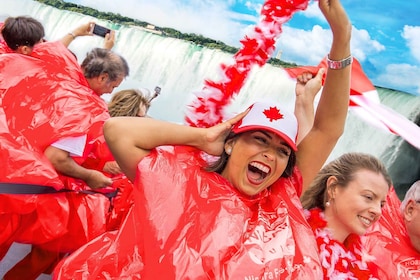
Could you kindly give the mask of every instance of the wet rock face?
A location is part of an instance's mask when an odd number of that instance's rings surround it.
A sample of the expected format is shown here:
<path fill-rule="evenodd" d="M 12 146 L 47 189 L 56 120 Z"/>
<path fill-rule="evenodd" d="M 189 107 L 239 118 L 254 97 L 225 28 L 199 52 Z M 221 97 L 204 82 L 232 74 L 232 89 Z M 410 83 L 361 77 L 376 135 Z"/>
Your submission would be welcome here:
<path fill-rule="evenodd" d="M 398 149 L 399 149 L 397 156 L 389 167 L 388 170 L 390 175 L 392 179 L 397 193 L 400 199 L 403 199 L 406 192 L 410 187 L 413 183 L 420 179 L 420 150 L 416 149 L 411 145 L 404 141 Z M 419 112 L 414 120 L 416 124 L 420 126 L 420 112 Z"/>

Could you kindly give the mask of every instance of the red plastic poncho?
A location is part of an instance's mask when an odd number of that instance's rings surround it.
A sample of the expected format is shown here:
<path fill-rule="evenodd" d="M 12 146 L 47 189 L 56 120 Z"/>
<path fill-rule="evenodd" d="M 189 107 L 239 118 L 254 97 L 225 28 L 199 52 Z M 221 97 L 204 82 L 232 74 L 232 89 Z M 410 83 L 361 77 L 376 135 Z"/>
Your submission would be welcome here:
<path fill-rule="evenodd" d="M 193 148 L 168 146 L 156 149 L 139 163 L 134 192 L 135 203 L 120 230 L 106 233 L 85 245 L 57 266 L 54 275 L 56 279 L 132 279 L 320 279 L 322 275 L 314 236 L 303 215 L 300 202 L 295 190 L 295 185 L 301 184 L 301 177 L 296 169 L 292 178 L 278 180 L 269 191 L 254 199 L 245 198 L 235 190 L 227 180 L 218 174 L 203 171 L 204 162 Z"/>
<path fill-rule="evenodd" d="M 366 247 L 369 253 L 375 257 L 375 263 L 382 268 L 380 271 L 380 280 L 384 279 L 395 280 L 395 279 L 406 280 L 418 279 L 420 276 L 420 254 L 412 247 L 401 213 L 400 208 L 401 202 L 396 193 L 394 187 L 388 193 L 386 205 L 382 208 L 382 215 L 379 221 L 373 225 L 365 237 Z"/>
<path fill-rule="evenodd" d="M 5 42 L 1 36 L 1 33 L 0 35 L 0 54 L 9 53 L 13 53 L 14 51 L 8 47 L 7 43 Z M 1 25 L 0 23 L 0 27 L 1 29 Z"/>
<path fill-rule="evenodd" d="M 94 125 L 102 125 L 105 120 L 109 118 L 106 103 L 90 89 L 81 69 L 75 58 L 61 42 L 50 42 L 36 45 L 31 56 L 12 53 L 0 55 L 0 138 L 0 162 L 6 163 L 0 167 L 0 183 L 15 183 L 32 184 L 60 189 L 65 188 L 63 183 L 43 153 L 46 147 L 60 138 L 85 134 Z M 24 195 L 0 194 L 0 245 L 0 259 L 12 241 L 40 244 L 61 236 L 67 232 L 69 217 L 69 201 L 64 193 L 43 195 Z M 86 204 L 80 207 L 90 209 L 97 206 Z"/>
<path fill-rule="evenodd" d="M 104 189 L 109 190 L 118 190 L 116 196 L 112 198 L 111 208 L 109 211 L 107 221 L 107 230 L 116 230 L 124 219 L 133 203 L 133 199 L 132 195 L 133 185 L 131 181 L 122 173 L 114 175 L 103 171 L 104 165 L 108 162 L 115 160 L 105 141 L 103 134 L 93 141 L 91 150 L 86 159 L 82 164 L 83 167 L 90 169 L 94 169 L 102 172 L 113 180 L 113 183 L 111 187 Z"/>

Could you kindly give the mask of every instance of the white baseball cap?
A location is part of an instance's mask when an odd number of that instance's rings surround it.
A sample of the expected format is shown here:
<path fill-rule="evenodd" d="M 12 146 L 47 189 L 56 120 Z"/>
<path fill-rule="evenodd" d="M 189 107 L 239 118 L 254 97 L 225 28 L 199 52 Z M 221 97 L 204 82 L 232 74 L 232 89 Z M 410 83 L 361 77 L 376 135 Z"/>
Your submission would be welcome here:
<path fill-rule="evenodd" d="M 283 107 L 277 104 L 261 102 L 256 102 L 249 107 L 250 111 L 239 121 L 235 124 L 232 130 L 236 134 L 252 130 L 266 130 L 274 133 L 281 137 L 294 151 L 297 151 L 296 143 L 298 128 L 298 123 L 294 114 Z"/>

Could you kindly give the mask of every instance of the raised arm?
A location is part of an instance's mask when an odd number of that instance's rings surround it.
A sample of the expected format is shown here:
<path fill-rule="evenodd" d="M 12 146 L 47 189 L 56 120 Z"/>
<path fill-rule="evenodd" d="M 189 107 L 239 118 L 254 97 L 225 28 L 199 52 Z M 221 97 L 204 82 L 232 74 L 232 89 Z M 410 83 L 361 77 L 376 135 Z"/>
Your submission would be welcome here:
<path fill-rule="evenodd" d="M 104 128 L 104 135 L 107 143 L 114 157 L 122 170 L 130 180 L 134 181 L 138 163 L 144 157 L 149 154 L 151 149 L 163 145 L 187 145 L 195 147 L 212 155 L 220 155 L 223 151 L 224 141 L 234 123 L 241 119 L 247 113 L 244 112 L 225 122 L 209 128 L 197 128 L 158 120 L 151 118 L 127 117 L 114 117 L 106 121 Z"/>
<path fill-rule="evenodd" d="M 83 24 L 78 27 L 71 32 L 67 33 L 66 35 L 62 37 L 61 41 L 67 48 L 73 40 L 77 37 L 82 36 L 92 36 L 92 30 L 94 23 L 95 22 L 89 22 L 84 24 Z"/>
<path fill-rule="evenodd" d="M 348 109 L 350 86 L 350 79 L 351 65 L 342 67 L 334 67 L 340 69 L 334 69 L 328 68 L 324 85 L 315 116 L 313 127 L 299 145 L 297 155 L 297 163 L 302 173 L 303 179 L 303 191 L 305 191 L 309 184 L 328 158 L 332 150 L 343 132 Z M 351 23 L 346 13 L 339 0 L 319 0 L 319 6 L 331 28 L 333 37 L 331 48 L 329 54 L 330 61 L 348 61 L 351 54 L 350 49 L 351 27 Z M 337 66 L 338 63 L 332 63 Z"/>
<path fill-rule="evenodd" d="M 296 95 L 294 112 L 298 121 L 299 126 L 297 143 L 298 145 L 311 129 L 313 125 L 314 121 L 314 103 L 315 97 L 320 90 L 322 86 L 322 78 L 326 69 L 321 68 L 315 76 L 310 72 L 306 72 L 296 77 L 296 82 L 295 93 Z"/>

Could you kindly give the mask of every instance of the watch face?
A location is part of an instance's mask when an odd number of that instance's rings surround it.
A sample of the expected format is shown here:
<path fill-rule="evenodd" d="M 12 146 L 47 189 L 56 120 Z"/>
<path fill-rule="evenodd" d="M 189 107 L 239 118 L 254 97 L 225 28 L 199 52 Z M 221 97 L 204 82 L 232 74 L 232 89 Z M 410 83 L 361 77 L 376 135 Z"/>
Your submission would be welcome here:
<path fill-rule="evenodd" d="M 328 68 L 333 69 L 342 69 L 351 64 L 353 60 L 353 58 L 350 54 L 350 56 L 342 60 L 337 61 L 331 60 L 328 56 L 327 58 L 327 62 Z"/>
<path fill-rule="evenodd" d="M 330 61 L 329 66 L 329 68 L 334 69 L 340 69 L 341 67 L 341 62 L 339 61 Z"/>

